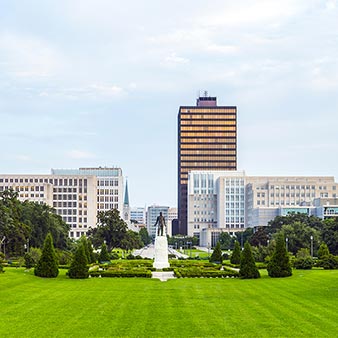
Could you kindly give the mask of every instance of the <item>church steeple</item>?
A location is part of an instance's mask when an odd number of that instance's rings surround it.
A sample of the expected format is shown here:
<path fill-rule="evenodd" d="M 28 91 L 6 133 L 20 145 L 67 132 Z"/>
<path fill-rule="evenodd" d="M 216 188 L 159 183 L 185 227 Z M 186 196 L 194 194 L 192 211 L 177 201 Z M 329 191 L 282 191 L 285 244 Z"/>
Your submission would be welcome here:
<path fill-rule="evenodd" d="M 126 180 L 125 190 L 124 199 L 124 206 L 128 206 L 129 208 L 129 200 L 128 185 L 128 181 Z"/>

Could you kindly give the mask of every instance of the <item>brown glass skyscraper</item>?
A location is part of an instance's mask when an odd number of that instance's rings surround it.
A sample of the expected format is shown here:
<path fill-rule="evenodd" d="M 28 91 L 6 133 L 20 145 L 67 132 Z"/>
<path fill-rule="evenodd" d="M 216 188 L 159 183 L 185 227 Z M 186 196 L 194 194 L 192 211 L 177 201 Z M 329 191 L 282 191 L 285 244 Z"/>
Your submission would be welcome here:
<path fill-rule="evenodd" d="M 187 234 L 187 192 L 188 172 L 192 170 L 237 170 L 237 108 L 234 106 L 217 106 L 217 97 L 198 97 L 196 106 L 181 106 L 179 110 L 178 119 L 178 208 L 179 234 Z"/>

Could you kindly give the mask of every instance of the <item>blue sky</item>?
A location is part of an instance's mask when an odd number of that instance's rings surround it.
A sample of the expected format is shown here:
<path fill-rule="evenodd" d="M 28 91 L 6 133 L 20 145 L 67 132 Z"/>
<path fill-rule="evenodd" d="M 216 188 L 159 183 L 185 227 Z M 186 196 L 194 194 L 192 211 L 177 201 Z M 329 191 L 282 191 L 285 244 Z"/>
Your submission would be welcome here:
<path fill-rule="evenodd" d="M 218 97 L 219 105 L 236 105 L 238 109 L 238 168 L 250 175 L 328 175 L 338 177 L 338 2 L 334 0 L 235 1 L 152 1 L 76 0 L 41 1 L 0 0 L 0 173 L 49 173 L 51 168 L 75 168 L 89 166 L 120 166 L 128 177 L 131 206 L 141 206 L 154 203 L 175 206 L 177 183 L 177 113 L 180 105 L 194 105 L 198 91 L 208 90 L 209 94 Z"/>

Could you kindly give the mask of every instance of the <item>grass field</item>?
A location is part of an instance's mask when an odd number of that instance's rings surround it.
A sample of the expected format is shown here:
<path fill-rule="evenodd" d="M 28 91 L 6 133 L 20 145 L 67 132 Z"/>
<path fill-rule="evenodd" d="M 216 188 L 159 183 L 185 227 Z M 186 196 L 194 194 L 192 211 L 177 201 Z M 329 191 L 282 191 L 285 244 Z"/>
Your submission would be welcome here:
<path fill-rule="evenodd" d="M 65 275 L 65 271 L 61 270 L 58 279 L 43 279 L 33 276 L 32 272 L 26 272 L 22 269 L 6 268 L 6 272 L 0 275 L 0 337 L 110 337 L 114 336 L 143 337 L 326 337 L 338 337 L 338 271 L 325 271 L 321 270 L 305 271 L 295 270 L 293 277 L 282 279 L 270 279 L 264 270 L 262 278 L 258 280 L 220 279 L 180 279 L 163 282 L 151 279 L 93 278 L 85 280 L 70 280 Z"/>

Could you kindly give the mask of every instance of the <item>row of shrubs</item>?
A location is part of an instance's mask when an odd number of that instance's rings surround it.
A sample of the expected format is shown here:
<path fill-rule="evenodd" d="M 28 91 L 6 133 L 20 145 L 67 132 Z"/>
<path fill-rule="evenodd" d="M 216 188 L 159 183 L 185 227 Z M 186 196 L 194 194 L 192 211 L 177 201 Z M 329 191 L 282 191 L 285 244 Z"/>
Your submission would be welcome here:
<path fill-rule="evenodd" d="M 174 271 L 176 277 L 179 278 L 220 278 L 239 277 L 239 273 L 237 271 L 231 270 L 217 270 L 194 268 L 175 268 Z"/>
<path fill-rule="evenodd" d="M 89 276 L 94 277 L 134 277 L 151 278 L 152 274 L 150 270 L 143 269 L 142 271 L 140 270 L 113 270 L 99 271 L 95 271 L 89 272 Z"/>
<path fill-rule="evenodd" d="M 311 267 L 320 267 L 325 269 L 326 270 L 334 269 L 338 269 L 338 256 L 335 256 L 331 254 L 325 256 L 320 259 L 315 260 L 310 257 L 298 258 L 294 259 L 293 264 L 294 268 L 308 270 L 313 268 Z"/>

